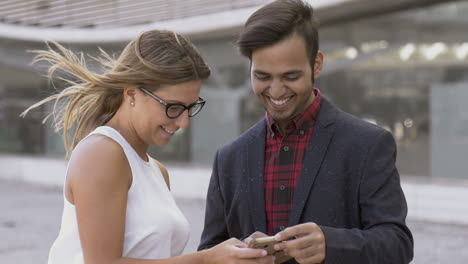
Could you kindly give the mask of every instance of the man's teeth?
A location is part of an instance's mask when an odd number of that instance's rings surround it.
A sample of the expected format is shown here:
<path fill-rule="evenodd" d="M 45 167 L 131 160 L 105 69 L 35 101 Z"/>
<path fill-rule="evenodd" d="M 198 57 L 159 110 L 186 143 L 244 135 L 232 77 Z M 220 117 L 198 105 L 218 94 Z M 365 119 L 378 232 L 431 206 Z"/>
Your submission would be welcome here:
<path fill-rule="evenodd" d="M 174 134 L 177 130 L 173 131 L 167 129 L 163 127 L 162 127 L 164 131 L 170 134 Z"/>
<path fill-rule="evenodd" d="M 284 99 L 278 100 L 277 100 L 270 98 L 271 102 L 274 103 L 274 104 L 279 106 L 284 104 L 288 101 L 289 101 L 291 97 L 289 97 Z"/>

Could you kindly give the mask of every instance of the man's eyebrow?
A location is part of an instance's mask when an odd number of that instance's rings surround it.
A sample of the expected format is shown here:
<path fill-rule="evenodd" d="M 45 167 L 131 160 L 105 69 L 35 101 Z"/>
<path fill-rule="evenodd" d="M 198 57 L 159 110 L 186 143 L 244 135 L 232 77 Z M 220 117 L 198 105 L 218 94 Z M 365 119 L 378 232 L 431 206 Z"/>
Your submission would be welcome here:
<path fill-rule="evenodd" d="M 285 72 L 280 75 L 288 75 L 299 74 L 303 74 L 303 71 L 301 70 L 292 70 Z M 256 74 L 265 75 L 270 75 L 270 73 L 265 72 L 261 70 L 254 70 L 255 75 Z"/>
<path fill-rule="evenodd" d="M 304 72 L 301 70 L 290 70 L 292 71 L 288 71 L 284 73 L 282 74 L 284 75 L 298 74 L 302 74 Z"/>
<path fill-rule="evenodd" d="M 269 75 L 269 73 L 259 70 L 254 70 L 254 73 L 259 74 L 265 75 Z"/>

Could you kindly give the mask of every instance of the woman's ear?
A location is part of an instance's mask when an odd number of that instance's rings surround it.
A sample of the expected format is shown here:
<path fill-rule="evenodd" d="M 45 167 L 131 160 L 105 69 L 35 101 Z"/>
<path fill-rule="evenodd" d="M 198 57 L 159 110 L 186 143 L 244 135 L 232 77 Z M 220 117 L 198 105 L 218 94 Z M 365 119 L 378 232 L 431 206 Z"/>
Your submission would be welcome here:
<path fill-rule="evenodd" d="M 123 96 L 124 103 L 128 104 L 132 106 L 135 106 L 136 102 L 137 94 L 137 88 L 133 87 L 127 87 L 129 88 L 125 88 L 124 87 Z"/>

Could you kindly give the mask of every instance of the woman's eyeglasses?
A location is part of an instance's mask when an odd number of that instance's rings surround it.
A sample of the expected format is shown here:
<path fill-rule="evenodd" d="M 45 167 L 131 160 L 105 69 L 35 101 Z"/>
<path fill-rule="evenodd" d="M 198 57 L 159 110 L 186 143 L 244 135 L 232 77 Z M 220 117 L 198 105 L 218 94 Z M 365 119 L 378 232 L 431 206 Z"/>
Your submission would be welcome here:
<path fill-rule="evenodd" d="M 205 104 L 206 102 L 205 100 L 199 97 L 198 101 L 187 106 L 177 103 L 168 103 L 161 98 L 155 95 L 149 91 L 145 89 L 140 87 L 140 90 L 148 95 L 160 103 L 165 106 L 165 112 L 168 118 L 173 119 L 177 118 L 178 117 L 186 110 L 188 110 L 188 113 L 189 117 L 192 117 L 199 113 Z"/>

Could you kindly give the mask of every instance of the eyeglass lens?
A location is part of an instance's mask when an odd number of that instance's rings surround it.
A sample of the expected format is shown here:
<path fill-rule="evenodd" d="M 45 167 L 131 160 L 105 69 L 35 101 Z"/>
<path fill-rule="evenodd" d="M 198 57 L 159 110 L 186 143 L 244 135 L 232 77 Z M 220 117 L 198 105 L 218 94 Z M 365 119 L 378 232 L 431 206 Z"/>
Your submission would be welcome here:
<path fill-rule="evenodd" d="M 177 105 L 172 105 L 168 106 L 167 111 L 167 115 L 172 118 L 175 118 L 181 115 L 185 110 L 186 109 L 185 106 L 176 104 Z M 203 106 L 203 103 L 196 103 L 192 105 L 191 105 L 188 110 L 189 116 L 191 117 L 195 115 L 200 111 Z"/>

